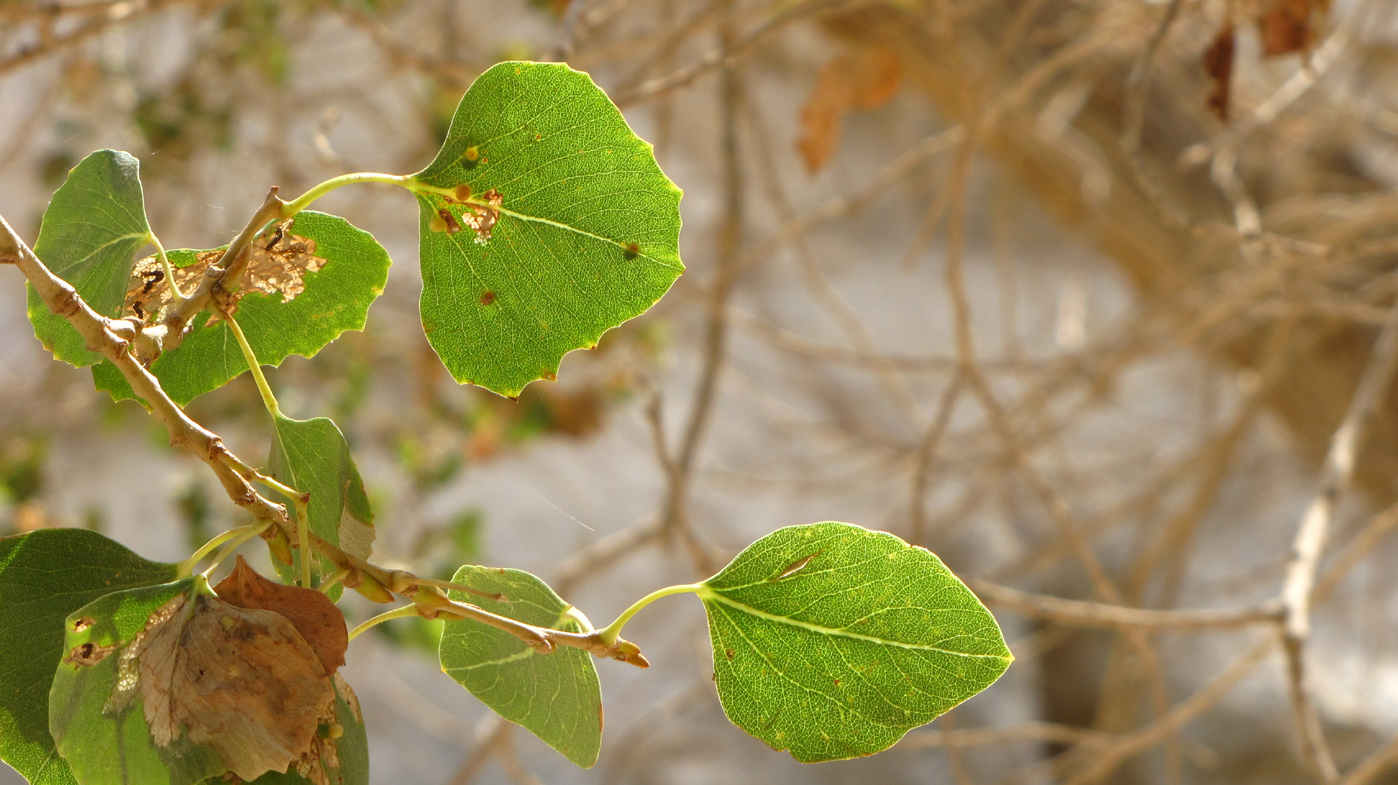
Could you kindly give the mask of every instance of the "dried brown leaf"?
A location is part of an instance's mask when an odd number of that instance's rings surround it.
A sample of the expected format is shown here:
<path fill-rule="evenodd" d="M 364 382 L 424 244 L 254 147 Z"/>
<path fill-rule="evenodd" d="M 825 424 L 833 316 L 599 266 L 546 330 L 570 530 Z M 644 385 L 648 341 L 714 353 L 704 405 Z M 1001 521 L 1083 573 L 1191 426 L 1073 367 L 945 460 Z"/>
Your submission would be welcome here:
<path fill-rule="evenodd" d="M 348 644 L 347 628 L 342 612 L 324 593 L 313 589 L 285 585 L 265 578 L 252 569 L 242 557 L 238 555 L 235 569 L 215 587 L 215 591 L 222 600 L 238 607 L 272 611 L 286 617 L 316 653 L 327 674 L 333 674 L 345 661 L 344 657 Z"/>
<path fill-rule="evenodd" d="M 203 594 L 177 596 L 151 616 L 145 628 L 119 655 L 117 684 L 105 710 L 122 710 L 139 691 L 154 744 L 166 748 L 184 733 L 192 743 L 213 748 L 227 768 L 242 779 L 250 781 L 270 771 L 283 772 L 311 749 L 323 716 L 333 710 L 334 692 L 318 657 L 287 619 L 272 611 L 244 609 Z"/>
<path fill-rule="evenodd" d="M 1214 41 L 1201 58 L 1204 69 L 1210 76 L 1213 86 L 1208 99 L 1208 107 L 1219 119 L 1224 121 L 1228 119 L 1235 51 L 1234 27 L 1226 24 L 1219 32 Z"/>
<path fill-rule="evenodd" d="M 1324 0 L 1270 0 L 1262 5 L 1257 20 L 1264 56 L 1278 56 L 1309 49 L 1314 39 L 1314 31 L 1312 23 L 1314 13 L 1325 11 Z"/>
<path fill-rule="evenodd" d="M 883 47 L 863 46 L 835 56 L 822 69 L 815 87 L 803 108 L 801 115 L 802 134 L 796 144 L 810 172 L 816 172 L 826 165 L 837 149 L 844 117 L 854 110 L 871 110 L 888 102 L 897 92 L 901 82 L 901 63 L 896 55 Z"/>

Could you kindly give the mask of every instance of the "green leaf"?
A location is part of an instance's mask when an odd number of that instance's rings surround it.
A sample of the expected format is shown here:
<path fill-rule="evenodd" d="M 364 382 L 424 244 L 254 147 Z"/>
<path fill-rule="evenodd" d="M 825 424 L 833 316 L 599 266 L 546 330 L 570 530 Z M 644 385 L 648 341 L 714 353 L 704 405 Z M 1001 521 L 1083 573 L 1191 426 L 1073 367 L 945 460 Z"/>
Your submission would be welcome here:
<path fill-rule="evenodd" d="M 91 531 L 72 529 L 47 529 L 0 539 L 0 659 L 0 757 L 35 785 L 69 785 L 74 779 L 63 759 L 57 756 L 49 727 L 49 691 L 64 648 L 64 620 L 69 614 L 101 596 L 124 589 L 163 583 L 174 579 L 178 565 L 147 561 L 115 542 Z"/>
<path fill-rule="evenodd" d="M 678 251 L 680 190 L 661 172 L 650 145 L 635 136 L 614 104 L 589 76 L 560 64 L 504 62 L 483 73 L 462 98 L 441 151 L 431 165 L 415 177 L 421 182 L 448 190 L 468 186 L 475 207 L 448 204 L 447 198 L 420 192 L 421 317 L 429 341 L 457 382 L 475 384 L 506 396 L 516 396 L 530 381 L 554 377 L 564 353 L 596 344 L 603 332 L 644 312 L 662 296 L 683 270 Z M 441 209 L 448 209 L 460 232 L 434 231 Z M 479 233 L 468 224 L 493 212 L 498 219 L 492 230 Z M 498 208 L 487 208 L 492 193 L 499 194 Z"/>
<path fill-rule="evenodd" d="M 368 559 L 374 538 L 373 516 L 362 481 L 343 435 L 334 422 L 327 418 L 296 420 L 278 415 L 274 419 L 274 436 L 267 470 L 274 479 L 302 493 L 309 493 L 308 512 L 311 531 L 355 556 Z M 300 549 L 293 551 L 296 562 L 288 575 L 299 575 Z M 333 564 L 318 558 L 322 575 L 333 571 Z M 295 507 L 288 499 L 288 513 L 299 520 Z"/>
<path fill-rule="evenodd" d="M 522 640 L 506 632 L 471 620 L 446 620 L 439 649 L 441 668 L 497 714 L 526 728 L 577 765 L 588 769 L 596 762 L 600 751 L 603 717 L 600 685 L 591 655 L 580 649 L 561 647 L 548 654 L 539 654 Z M 518 570 L 463 566 L 454 574 L 453 582 L 502 597 L 499 601 L 457 591 L 449 592 L 452 599 L 473 603 L 487 611 L 542 628 L 576 632 L 590 632 L 591 624 L 537 577 Z"/>
<path fill-rule="evenodd" d="M 149 242 L 151 236 L 145 213 L 137 159 L 124 151 L 102 150 L 92 153 L 71 170 L 63 186 L 58 189 L 45 212 L 34 251 L 55 274 L 72 285 L 89 306 L 104 317 L 119 317 L 134 264 L 134 253 Z M 81 367 L 101 361 L 101 354 L 87 350 L 84 339 L 65 319 L 50 312 L 31 285 L 28 300 L 28 316 L 40 341 L 59 359 Z"/>
<path fill-rule="evenodd" d="M 369 767 L 367 735 L 357 697 L 338 674 L 334 678 L 336 697 L 336 723 L 342 727 L 342 735 L 337 739 L 323 738 L 320 742 L 324 754 L 320 759 L 326 785 L 369 785 Z M 286 773 L 270 772 L 252 781 L 249 785 L 317 785 L 317 781 L 299 772 L 293 765 Z"/>
<path fill-rule="evenodd" d="M 50 728 L 58 748 L 81 785 L 189 785 L 223 774 L 227 769 L 213 749 L 193 744 L 183 733 L 166 747 L 157 747 L 145 718 L 142 700 L 115 701 L 123 649 L 145 630 L 149 617 L 173 598 L 195 590 L 195 578 L 172 583 L 120 592 L 99 598 L 69 616 L 63 650 L 70 653 L 58 665 L 49 702 Z M 81 661 L 73 653 L 92 653 Z"/>
<path fill-rule="evenodd" d="M 995 682 L 1013 659 L 991 614 L 934 554 L 887 534 L 844 523 L 826 522 L 781 529 L 749 546 L 698 590 L 708 615 L 717 687 L 725 713 L 733 723 L 778 750 L 788 749 L 799 762 L 816 762 L 870 755 L 890 747 L 910 729 L 926 723 Z"/>
<path fill-rule="evenodd" d="M 286 303 L 281 295 L 250 291 L 241 298 L 235 316 L 261 364 L 275 366 L 291 355 L 311 357 L 346 331 L 364 329 L 369 307 L 385 288 L 391 260 L 373 236 L 339 217 L 312 211 L 299 212 L 288 231 L 315 242 L 314 255 L 325 259 L 319 271 L 304 274 L 304 291 Z M 247 363 L 228 326 L 222 320 L 209 324 L 208 317 L 196 317 L 181 346 L 160 356 L 150 368 L 171 398 L 182 405 L 203 394 L 216 389 L 249 370 Z M 137 399 L 120 373 L 110 362 L 103 362 L 92 369 L 96 388 L 110 392 L 115 400 Z M 196 251 L 178 250 L 167 253 L 172 264 L 180 268 L 196 263 Z"/>

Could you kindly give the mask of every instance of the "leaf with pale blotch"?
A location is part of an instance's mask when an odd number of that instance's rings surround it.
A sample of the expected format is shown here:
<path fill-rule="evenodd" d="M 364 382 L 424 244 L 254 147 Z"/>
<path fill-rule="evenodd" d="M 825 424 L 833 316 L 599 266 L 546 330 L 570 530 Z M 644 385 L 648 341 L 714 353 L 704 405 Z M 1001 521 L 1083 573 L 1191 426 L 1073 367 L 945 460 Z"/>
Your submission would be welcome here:
<path fill-rule="evenodd" d="M 50 697 L 50 728 L 58 747 L 82 785 L 183 785 L 230 771 L 247 781 L 270 771 L 284 771 L 311 750 L 323 718 L 333 712 L 334 690 L 317 656 L 287 619 L 271 611 L 242 609 L 217 599 L 202 579 L 198 578 L 105 596 L 69 616 L 65 650 Z"/>
<path fill-rule="evenodd" d="M 333 674 L 345 661 L 344 657 L 348 644 L 347 630 L 343 614 L 329 597 L 317 590 L 288 585 L 269 580 L 252 569 L 239 554 L 234 570 L 214 588 L 216 593 L 223 601 L 241 608 L 273 611 L 288 619 L 316 653 L 326 673 Z"/>
<path fill-rule="evenodd" d="M 368 559 L 374 539 L 373 516 L 362 482 L 344 437 L 333 421 L 323 417 L 302 421 L 278 415 L 274 420 L 274 437 L 268 464 L 269 474 L 278 481 L 302 493 L 309 493 L 308 512 L 311 531 L 355 556 Z M 316 557 L 321 576 L 331 573 L 337 568 L 327 560 Z M 300 549 L 294 552 L 295 562 L 285 575 L 299 575 Z M 288 511 L 295 519 L 299 515 L 288 499 Z"/>
<path fill-rule="evenodd" d="M 921 726 L 992 684 L 1013 660 L 994 619 L 977 598 L 932 553 L 887 534 L 844 523 L 829 522 L 783 528 L 748 547 L 718 574 L 703 583 L 699 592 L 708 616 L 718 693 L 727 717 L 750 734 L 805 763 L 870 755 L 890 747 L 912 728 Z"/>
<path fill-rule="evenodd" d="M 289 225 L 259 241 L 265 248 L 255 252 L 236 301 L 236 318 L 261 364 L 277 366 L 289 355 L 311 357 L 344 332 L 364 328 L 368 309 L 385 287 L 390 261 L 387 253 L 372 236 L 339 217 L 305 210 Z M 194 319 L 180 347 L 161 355 L 150 367 L 172 399 L 183 405 L 248 371 L 248 365 L 232 333 L 221 320 L 202 315 Z M 144 313 L 160 308 L 169 294 L 161 272 L 147 265 L 128 281 L 128 305 L 138 303 Z M 201 271 L 222 252 L 177 250 L 168 253 L 182 291 L 188 293 L 199 278 L 183 271 Z M 93 367 L 94 386 L 109 393 L 117 400 L 138 399 L 114 365 L 105 361 Z"/>
<path fill-rule="evenodd" d="M 92 309 L 103 316 L 114 318 L 120 316 L 136 252 L 150 241 L 137 160 L 126 152 L 102 150 L 92 153 L 72 169 L 46 209 L 34 252 L 56 275 L 69 283 Z M 84 338 L 63 318 L 50 312 L 31 285 L 28 298 L 28 315 L 37 336 L 57 359 L 82 367 L 103 361 L 101 355 L 87 349 Z"/>
<path fill-rule="evenodd" d="M 504 62 L 483 73 L 462 98 L 439 156 L 416 178 L 425 183 L 455 191 L 456 199 L 420 193 L 421 317 L 429 341 L 457 382 L 476 384 L 506 396 L 515 396 L 531 381 L 554 376 L 565 353 L 595 345 L 604 332 L 644 312 L 665 293 L 683 270 L 678 251 L 680 190 L 661 172 L 650 145 L 635 136 L 614 104 L 589 76 L 560 64 Z"/>
<path fill-rule="evenodd" d="M 161 584 L 174 579 L 178 565 L 148 561 L 98 533 L 74 529 L 48 529 L 0 539 L 0 649 L 0 757 L 34 785 L 70 785 L 75 781 L 65 761 L 57 754 L 49 726 L 49 691 L 64 651 L 64 621 L 69 614 L 104 595 L 129 588 Z"/>
<path fill-rule="evenodd" d="M 600 751 L 603 717 L 600 687 L 592 656 L 580 649 L 561 647 L 548 654 L 539 654 L 522 640 L 508 633 L 473 620 L 446 620 L 439 648 L 439 657 L 444 671 L 502 717 L 523 726 L 580 767 L 592 767 Z M 499 600 L 456 591 L 450 592 L 451 598 L 476 605 L 487 611 L 542 628 L 576 632 L 590 631 L 590 623 L 537 577 L 519 570 L 462 566 L 452 580 L 489 595 L 499 595 Z"/>

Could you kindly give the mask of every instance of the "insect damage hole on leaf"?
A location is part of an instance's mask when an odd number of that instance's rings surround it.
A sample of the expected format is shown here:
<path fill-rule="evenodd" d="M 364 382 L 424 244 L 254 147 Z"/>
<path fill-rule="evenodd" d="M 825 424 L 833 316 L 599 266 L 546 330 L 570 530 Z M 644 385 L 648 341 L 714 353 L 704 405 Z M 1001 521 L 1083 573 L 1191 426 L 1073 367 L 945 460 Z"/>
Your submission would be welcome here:
<path fill-rule="evenodd" d="M 316 254 L 316 240 L 291 233 L 295 218 L 280 223 L 253 243 L 247 267 L 242 277 L 242 286 L 219 304 L 231 314 L 236 313 L 239 301 L 250 290 L 280 296 L 283 303 L 290 302 L 305 291 L 305 275 L 319 271 L 327 261 Z M 136 262 L 129 284 L 123 311 L 143 320 L 156 318 L 172 301 L 171 290 L 159 259 L 152 255 Z M 183 291 L 190 291 L 204 276 L 208 268 L 223 258 L 223 249 L 197 252 L 194 262 L 174 269 L 175 284 Z M 209 323 L 215 323 L 220 317 L 212 316 Z"/>

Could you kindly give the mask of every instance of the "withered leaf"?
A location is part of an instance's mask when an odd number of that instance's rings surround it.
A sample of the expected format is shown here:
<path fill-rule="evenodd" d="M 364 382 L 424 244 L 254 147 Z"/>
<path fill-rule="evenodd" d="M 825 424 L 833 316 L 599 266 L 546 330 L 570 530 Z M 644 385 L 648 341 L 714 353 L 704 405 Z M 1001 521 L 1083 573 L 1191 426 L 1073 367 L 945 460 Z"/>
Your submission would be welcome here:
<path fill-rule="evenodd" d="M 342 612 L 325 594 L 317 590 L 282 584 L 263 577 L 250 567 L 242 557 L 238 555 L 235 569 L 214 588 L 221 600 L 242 608 L 273 611 L 286 618 L 316 653 L 326 673 L 333 674 L 345 662 L 344 657 L 348 644 L 347 628 Z"/>
<path fill-rule="evenodd" d="M 282 772 L 311 749 L 320 721 L 335 700 L 330 680 L 315 653 L 286 618 L 272 611 L 243 609 L 209 596 L 182 594 L 169 601 L 148 619 L 145 627 L 119 655 L 117 683 L 103 711 L 108 714 L 122 711 L 139 692 L 154 744 L 167 748 L 184 733 L 192 743 L 213 749 L 225 766 L 243 780 L 252 780 L 270 771 Z"/>
<path fill-rule="evenodd" d="M 1234 26 L 1226 25 L 1219 32 L 1214 41 L 1202 56 L 1202 65 L 1212 80 L 1212 88 L 1208 100 L 1209 109 L 1222 121 L 1228 120 L 1233 67 L 1235 54 Z"/>
<path fill-rule="evenodd" d="M 339 754 L 339 740 L 345 729 L 337 723 L 338 701 L 332 701 L 319 721 L 318 729 L 309 750 L 293 763 L 291 769 L 314 785 L 335 785 L 342 779 L 332 777 L 332 773 L 343 768 Z M 354 721 L 363 721 L 356 695 L 340 675 L 336 674 L 333 678 L 334 692 L 349 708 Z"/>
<path fill-rule="evenodd" d="M 499 214 L 497 210 L 490 208 L 502 206 L 503 202 L 503 195 L 496 189 L 492 188 L 481 194 L 480 198 L 486 201 L 489 207 L 471 203 L 465 204 L 461 218 L 465 225 L 476 232 L 476 243 L 483 244 L 488 242 L 491 238 L 493 228 L 498 220 Z"/>
<path fill-rule="evenodd" d="M 319 271 L 327 260 L 315 255 L 316 243 L 313 239 L 292 234 L 290 230 L 295 219 L 289 219 L 278 224 L 254 241 L 246 270 L 241 279 L 241 287 L 230 297 L 219 304 L 236 313 L 238 300 L 248 291 L 255 290 L 269 295 L 280 294 L 283 302 L 290 302 L 304 291 L 304 277 L 306 273 Z M 154 319 L 172 300 L 162 265 L 156 256 L 150 256 L 138 261 L 134 268 L 125 303 L 125 313 L 143 319 Z M 216 263 L 223 255 L 222 249 L 198 252 L 194 263 L 174 269 L 174 278 L 181 291 L 188 294 L 196 287 L 210 265 Z"/>
<path fill-rule="evenodd" d="M 802 134 L 796 143 L 809 172 L 816 172 L 826 165 L 837 149 L 844 117 L 854 110 L 871 110 L 888 102 L 898 91 L 901 81 L 901 64 L 896 55 L 884 48 L 873 46 L 862 46 L 836 55 L 822 69 L 815 87 L 801 111 Z"/>
<path fill-rule="evenodd" d="M 1311 19 L 1315 11 L 1323 12 L 1327 3 L 1323 0 L 1269 0 L 1263 3 L 1257 18 L 1264 56 L 1279 56 L 1308 49 L 1315 37 Z"/>

